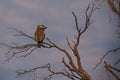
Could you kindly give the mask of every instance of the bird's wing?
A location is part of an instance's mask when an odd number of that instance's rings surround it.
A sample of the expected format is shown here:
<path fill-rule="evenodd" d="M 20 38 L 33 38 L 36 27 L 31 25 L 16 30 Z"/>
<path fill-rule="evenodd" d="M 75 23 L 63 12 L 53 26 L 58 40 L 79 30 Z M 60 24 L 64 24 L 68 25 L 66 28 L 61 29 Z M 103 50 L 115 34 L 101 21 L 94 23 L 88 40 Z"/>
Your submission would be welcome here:
<path fill-rule="evenodd" d="M 40 33 L 38 36 L 39 41 L 42 42 L 44 40 L 45 36 L 45 34 L 44 33 Z"/>
<path fill-rule="evenodd" d="M 36 33 L 34 34 L 34 38 L 37 42 L 38 41 L 38 37 Z"/>

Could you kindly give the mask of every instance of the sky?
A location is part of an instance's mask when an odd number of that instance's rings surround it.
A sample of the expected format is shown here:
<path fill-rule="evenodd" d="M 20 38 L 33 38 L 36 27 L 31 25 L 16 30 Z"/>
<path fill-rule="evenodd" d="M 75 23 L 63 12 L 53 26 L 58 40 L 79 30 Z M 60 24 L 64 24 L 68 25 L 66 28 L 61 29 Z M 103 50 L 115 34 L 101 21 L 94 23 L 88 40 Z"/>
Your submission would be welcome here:
<path fill-rule="evenodd" d="M 30 39 L 24 37 L 20 37 L 12 36 L 17 33 L 16 32 L 12 30 L 8 29 L 9 28 L 16 28 L 22 31 L 31 36 L 33 36 L 35 31 L 38 24 L 44 24 L 47 28 L 46 32 L 45 30 L 46 37 L 48 37 L 57 44 L 61 46 L 62 47 L 67 47 L 65 38 L 68 37 L 71 41 L 71 43 L 74 39 L 74 34 L 76 34 L 75 24 L 74 22 L 74 18 L 72 14 L 72 11 L 76 14 L 78 18 L 78 22 L 80 27 L 83 27 L 85 22 L 85 9 L 86 9 L 88 5 L 92 0 L 0 0 L 0 43 L 4 43 L 9 44 L 14 43 L 12 42 L 19 44 L 32 43 L 36 43 L 36 42 Z M 99 61 L 99 60 L 108 50 L 113 49 L 119 47 L 120 43 L 118 41 L 119 39 L 116 32 L 118 24 L 117 22 L 118 16 L 113 13 L 110 9 L 108 5 L 102 0 L 97 2 L 96 1 L 96 6 L 100 8 L 94 12 L 91 18 L 94 22 L 90 25 L 88 29 L 81 37 L 81 39 L 79 49 L 81 57 L 82 64 L 85 70 L 92 76 L 92 80 L 108 80 L 107 76 L 105 71 L 102 64 L 94 71 L 92 71 L 92 69 Z M 61 52 L 55 49 L 45 49 L 43 48 L 37 49 L 29 56 L 25 58 L 14 58 L 9 61 L 10 62 L 4 63 L 6 59 L 4 55 L 5 52 L 7 48 L 4 46 L 0 45 L 0 80 L 27 80 L 31 79 L 30 77 L 18 78 L 16 78 L 16 70 L 21 69 L 30 69 L 36 66 L 44 65 L 48 63 L 50 63 L 56 70 L 60 70 L 64 69 L 63 65 L 61 62 L 62 58 L 66 56 L 61 53 Z M 112 62 L 120 56 L 118 55 L 111 55 L 106 58 L 109 62 L 113 61 Z M 60 80 L 58 79 L 67 80 L 58 75 L 59 79 L 56 77 L 53 78 L 53 80 Z"/>

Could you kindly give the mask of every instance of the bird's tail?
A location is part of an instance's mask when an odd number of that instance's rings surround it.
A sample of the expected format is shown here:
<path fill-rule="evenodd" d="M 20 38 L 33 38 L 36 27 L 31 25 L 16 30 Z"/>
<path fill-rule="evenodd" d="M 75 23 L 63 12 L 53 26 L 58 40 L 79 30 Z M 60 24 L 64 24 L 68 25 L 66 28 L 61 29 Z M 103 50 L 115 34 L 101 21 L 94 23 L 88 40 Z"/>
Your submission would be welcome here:
<path fill-rule="evenodd" d="M 38 42 L 38 48 L 41 48 L 41 42 Z"/>

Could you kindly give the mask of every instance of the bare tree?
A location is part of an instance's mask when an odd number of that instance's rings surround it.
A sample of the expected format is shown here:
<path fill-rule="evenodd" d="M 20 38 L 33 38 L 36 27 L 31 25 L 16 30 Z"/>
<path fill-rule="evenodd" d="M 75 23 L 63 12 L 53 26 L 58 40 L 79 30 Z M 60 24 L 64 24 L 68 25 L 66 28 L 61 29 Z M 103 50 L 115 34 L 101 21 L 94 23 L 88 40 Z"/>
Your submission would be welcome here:
<path fill-rule="evenodd" d="M 35 67 L 29 70 L 21 70 L 17 71 L 17 76 L 20 77 L 25 76 L 27 74 L 35 74 L 36 71 L 40 69 L 47 69 L 49 73 L 49 74 L 43 77 L 42 79 L 44 80 L 48 80 L 52 79 L 53 76 L 58 75 L 63 75 L 65 77 L 69 78 L 71 80 L 91 80 L 91 78 L 89 74 L 83 67 L 81 63 L 81 58 L 78 47 L 80 43 L 80 41 L 82 34 L 86 32 L 86 30 L 89 28 L 90 24 L 94 21 L 91 21 L 91 18 L 92 14 L 96 8 L 94 3 L 90 4 L 89 4 L 85 12 L 85 16 L 86 18 L 84 27 L 82 30 L 78 24 L 77 16 L 76 15 L 73 11 L 72 13 L 74 18 L 75 24 L 75 26 L 77 33 L 74 37 L 75 39 L 72 44 L 67 36 L 66 38 L 66 42 L 68 46 L 72 52 L 72 53 L 69 53 L 68 50 L 62 47 L 61 47 L 51 40 L 49 39 L 51 38 L 46 38 L 46 42 L 45 40 L 41 45 L 41 47 L 49 49 L 53 48 L 57 49 L 63 53 L 64 55 L 65 53 L 66 59 L 64 58 L 62 58 L 62 63 L 64 64 L 65 68 L 63 71 L 56 71 L 52 68 L 50 63 L 47 64 L 42 66 Z M 4 43 L 1 44 L 6 45 L 4 46 L 8 47 L 7 52 L 5 54 L 7 58 L 6 62 L 7 61 L 8 61 L 14 57 L 26 57 L 31 54 L 32 54 L 35 49 L 36 51 L 36 49 L 38 45 L 39 44 L 25 44 L 20 46 L 16 46 L 15 44 L 15 46 L 11 45 L 11 46 Z M 34 38 L 28 35 L 22 31 L 19 31 L 19 30 L 15 28 L 11 28 L 11 29 L 16 31 L 18 34 L 14 36 L 23 36 L 31 39 L 34 40 Z M 75 65 L 75 60 L 78 63 L 76 64 Z M 73 57 L 75 57 L 76 60 L 73 59 Z M 73 56 L 71 56 L 71 54 L 75 55 Z M 68 62 L 66 60 L 67 58 Z M 25 54 L 20 54 L 23 53 Z"/>

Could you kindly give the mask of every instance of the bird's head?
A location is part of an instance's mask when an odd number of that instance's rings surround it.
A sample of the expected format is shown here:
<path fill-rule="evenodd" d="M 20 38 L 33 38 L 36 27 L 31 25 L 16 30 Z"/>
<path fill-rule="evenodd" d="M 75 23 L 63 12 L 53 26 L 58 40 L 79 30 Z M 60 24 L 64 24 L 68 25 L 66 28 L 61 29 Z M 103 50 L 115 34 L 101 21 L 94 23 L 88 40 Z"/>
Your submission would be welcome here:
<path fill-rule="evenodd" d="M 38 25 L 38 28 L 41 29 L 46 29 L 48 28 L 43 25 Z"/>

